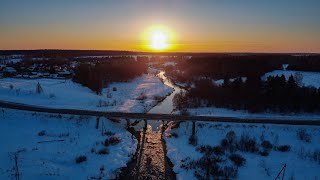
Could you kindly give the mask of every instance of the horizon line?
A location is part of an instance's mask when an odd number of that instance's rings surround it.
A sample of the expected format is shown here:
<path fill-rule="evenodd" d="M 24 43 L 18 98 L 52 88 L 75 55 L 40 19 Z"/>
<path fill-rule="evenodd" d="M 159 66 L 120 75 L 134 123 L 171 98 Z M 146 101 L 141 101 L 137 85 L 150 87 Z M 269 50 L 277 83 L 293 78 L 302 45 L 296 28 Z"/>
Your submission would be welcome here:
<path fill-rule="evenodd" d="M 52 48 L 47 49 L 46 48 L 42 49 L 0 49 L 0 51 L 58 51 L 56 50 L 65 51 L 106 51 L 123 52 L 142 53 L 149 53 L 153 54 L 160 53 L 173 53 L 171 54 L 178 53 L 182 53 L 201 54 L 206 54 L 204 53 L 211 54 L 320 54 L 320 52 L 262 52 L 264 51 L 256 52 L 254 51 L 250 52 L 242 51 L 244 52 L 238 51 L 192 51 L 142 51 L 128 50 L 124 50 L 104 49 L 64 49 Z"/>

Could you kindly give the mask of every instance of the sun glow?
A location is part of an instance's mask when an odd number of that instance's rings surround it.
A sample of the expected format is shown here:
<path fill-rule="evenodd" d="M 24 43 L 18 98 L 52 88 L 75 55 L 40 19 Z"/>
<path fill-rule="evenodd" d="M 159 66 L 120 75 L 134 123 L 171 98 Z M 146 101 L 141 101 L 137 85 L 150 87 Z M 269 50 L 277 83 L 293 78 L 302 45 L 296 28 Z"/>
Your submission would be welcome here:
<path fill-rule="evenodd" d="M 153 51 L 165 51 L 174 49 L 174 43 L 176 40 L 176 36 L 167 26 L 161 25 L 154 25 L 150 27 L 146 29 L 146 30 L 142 35 L 144 49 L 147 49 Z"/>
<path fill-rule="evenodd" d="M 162 50 L 167 49 L 169 45 L 168 44 L 168 36 L 165 32 L 161 31 L 156 31 L 152 33 L 151 38 L 151 47 L 156 50 Z"/>

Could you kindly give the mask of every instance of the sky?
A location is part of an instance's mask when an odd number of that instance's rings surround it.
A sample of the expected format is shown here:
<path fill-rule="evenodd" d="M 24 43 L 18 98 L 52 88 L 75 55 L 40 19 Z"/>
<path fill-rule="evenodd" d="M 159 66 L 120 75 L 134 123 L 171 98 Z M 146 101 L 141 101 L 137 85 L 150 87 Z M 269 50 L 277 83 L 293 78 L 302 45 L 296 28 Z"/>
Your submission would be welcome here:
<path fill-rule="evenodd" d="M 145 32 L 151 27 L 160 25 L 169 29 L 172 40 L 170 40 L 171 48 L 166 51 L 200 52 L 320 52 L 320 0 L 314 0 L 215 0 L 86 0 L 0 0 L 0 49 L 87 49 L 145 51 L 152 51 L 149 47 L 150 42 Z"/>

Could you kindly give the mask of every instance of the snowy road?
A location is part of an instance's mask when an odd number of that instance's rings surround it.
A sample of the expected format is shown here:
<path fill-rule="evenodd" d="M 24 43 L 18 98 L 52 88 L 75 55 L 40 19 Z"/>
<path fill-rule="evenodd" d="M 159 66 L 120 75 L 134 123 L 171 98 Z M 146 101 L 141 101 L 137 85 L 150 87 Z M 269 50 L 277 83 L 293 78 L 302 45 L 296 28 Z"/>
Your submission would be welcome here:
<path fill-rule="evenodd" d="M 0 101 L 0 107 L 5 108 L 15 109 L 22 110 L 39 112 L 43 112 L 59 114 L 85 115 L 92 116 L 103 116 L 111 118 L 122 118 L 135 119 L 156 120 L 179 121 L 194 121 L 217 122 L 240 123 L 263 124 L 276 124 L 299 125 L 307 125 L 320 126 L 320 119 L 314 118 L 316 119 L 289 119 L 285 120 L 281 119 L 273 119 L 269 117 L 261 118 L 249 118 L 251 117 L 245 118 L 228 117 L 208 116 L 191 116 L 168 114 L 157 114 L 135 113 L 113 112 L 92 111 L 88 110 L 68 109 L 57 109 L 38 106 L 8 102 L 4 101 Z"/>

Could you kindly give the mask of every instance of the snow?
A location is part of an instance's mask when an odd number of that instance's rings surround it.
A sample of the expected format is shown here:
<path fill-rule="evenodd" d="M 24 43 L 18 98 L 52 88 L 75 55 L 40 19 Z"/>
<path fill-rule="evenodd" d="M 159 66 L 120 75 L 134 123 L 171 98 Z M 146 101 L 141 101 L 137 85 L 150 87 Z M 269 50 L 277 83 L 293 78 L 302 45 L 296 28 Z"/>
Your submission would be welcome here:
<path fill-rule="evenodd" d="M 100 118 L 100 125 L 99 129 L 95 129 L 96 121 L 96 117 L 62 115 L 64 116 L 51 114 L 2 109 L 1 115 L 0 128 L 1 135 L 0 140 L 1 147 L 0 150 L 0 179 L 13 179 L 15 173 L 14 166 L 15 168 L 14 154 L 17 153 L 18 161 L 18 166 L 21 179 L 86 179 L 90 177 L 97 177 L 101 175 L 108 179 L 113 178 L 118 172 L 120 167 L 125 167 L 128 162 L 136 151 L 137 141 L 130 133 L 125 130 L 125 123 L 114 123 L 104 118 Z M 102 143 L 107 138 L 111 137 L 101 134 L 107 131 L 115 132 L 114 136 L 120 138 L 121 142 L 115 145 L 109 145 L 108 148 L 110 153 L 106 155 L 101 155 L 94 153 L 105 147 Z M 81 155 L 87 156 L 87 161 L 77 164 L 74 159 Z M 42 141 L 51 141 L 54 140 L 63 140 L 65 141 L 48 142 L 38 143 Z M 44 131 L 43 136 L 38 135 L 40 131 Z M 104 171 L 100 172 L 100 167 L 104 167 Z"/>
<path fill-rule="evenodd" d="M 290 65 L 288 64 L 283 64 L 282 67 L 283 70 L 287 70 L 287 67 Z"/>
<path fill-rule="evenodd" d="M 129 82 L 112 83 L 106 88 L 102 89 L 102 95 L 97 95 L 88 88 L 75 83 L 70 80 L 48 79 L 24 79 L 8 78 L 0 79 L 0 100 L 48 107 L 55 108 L 80 109 L 106 111 L 138 112 L 145 112 L 147 111 L 157 104 L 158 101 L 154 99 L 156 95 L 163 97 L 171 93 L 173 89 L 163 84 L 158 77 L 150 74 L 146 74 L 136 78 Z M 36 94 L 36 86 L 39 81 L 43 90 L 43 94 Z M 137 98 L 142 95 L 146 95 L 146 99 L 142 100 L 137 100 Z M 12 84 L 13 89 L 9 88 Z"/>
<path fill-rule="evenodd" d="M 6 59 L 1 61 L 4 61 L 6 63 L 10 63 L 15 64 L 20 62 L 23 60 L 20 58 L 16 58 L 18 59 Z"/>
<path fill-rule="evenodd" d="M 251 179 L 274 179 L 285 163 L 287 164 L 285 178 L 294 177 L 294 179 L 319 179 L 319 163 L 310 158 L 312 153 L 316 151 L 320 152 L 320 145 L 319 141 L 320 137 L 320 127 L 304 126 L 274 125 L 259 125 L 220 123 L 206 123 L 196 122 L 196 128 L 197 146 L 206 145 L 215 146 L 219 145 L 221 140 L 225 137 L 226 133 L 232 130 L 235 132 L 237 137 L 239 137 L 243 134 L 247 134 L 256 139 L 257 143 L 260 144 L 263 138 L 270 141 L 273 145 L 290 145 L 292 149 L 288 152 L 282 152 L 271 150 L 269 156 L 264 157 L 258 154 L 242 152 L 236 152 L 246 158 L 246 164 L 242 167 L 239 168 L 238 177 L 236 178 L 242 180 Z M 196 151 L 197 148 L 187 143 L 192 131 L 192 124 L 189 122 L 183 122 L 178 129 L 167 129 L 164 136 L 167 148 L 167 155 L 174 165 L 173 169 L 177 174 L 177 179 L 196 179 L 194 176 L 194 170 L 186 170 L 180 167 L 182 163 L 181 160 L 188 158 L 195 160 L 199 159 L 202 155 L 200 152 Z M 301 129 L 305 129 L 307 133 L 311 135 L 311 141 L 310 143 L 297 139 L 297 131 Z M 168 136 L 174 132 L 179 136 L 177 138 Z M 269 169 L 270 172 L 270 176 L 267 175 L 265 168 Z"/>
<path fill-rule="evenodd" d="M 160 70 L 155 68 L 149 67 L 148 68 L 148 73 L 155 74 L 161 73 L 160 72 Z"/>
<path fill-rule="evenodd" d="M 178 63 L 175 62 L 172 62 L 168 61 L 169 62 L 166 62 L 162 65 L 165 67 L 170 66 L 174 66 Z"/>
<path fill-rule="evenodd" d="M 12 67 L 5 67 L 4 70 L 4 72 L 14 73 L 18 72 Z"/>
<path fill-rule="evenodd" d="M 296 73 L 300 73 L 303 77 L 302 81 L 302 85 L 307 86 L 312 86 L 318 88 L 320 87 L 320 72 L 308 72 L 300 71 L 282 70 L 274 70 L 276 71 L 269 72 L 262 76 L 262 79 L 265 80 L 270 76 L 279 76 L 284 75 L 287 80 L 291 75 L 295 76 Z"/>

